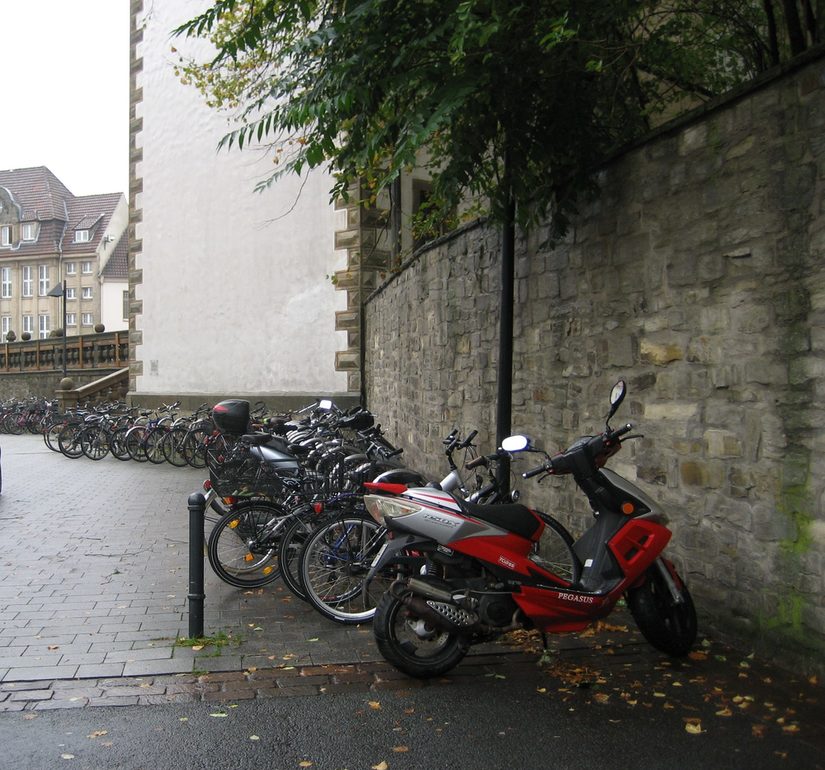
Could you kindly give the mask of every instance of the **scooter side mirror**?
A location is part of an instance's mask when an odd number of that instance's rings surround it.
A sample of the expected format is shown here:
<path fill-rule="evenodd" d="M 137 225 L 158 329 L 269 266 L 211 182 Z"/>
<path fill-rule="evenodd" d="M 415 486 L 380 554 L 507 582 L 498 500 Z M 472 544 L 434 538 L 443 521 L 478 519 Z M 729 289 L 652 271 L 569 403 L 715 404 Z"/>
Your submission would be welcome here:
<path fill-rule="evenodd" d="M 514 435 L 506 438 L 502 441 L 501 448 L 507 452 L 516 452 L 527 451 L 533 448 L 530 440 L 527 436 L 521 435 Z"/>
<path fill-rule="evenodd" d="M 611 407 L 606 420 L 608 423 L 615 413 L 625 398 L 627 389 L 625 380 L 620 380 L 614 385 L 610 395 L 610 401 Z"/>

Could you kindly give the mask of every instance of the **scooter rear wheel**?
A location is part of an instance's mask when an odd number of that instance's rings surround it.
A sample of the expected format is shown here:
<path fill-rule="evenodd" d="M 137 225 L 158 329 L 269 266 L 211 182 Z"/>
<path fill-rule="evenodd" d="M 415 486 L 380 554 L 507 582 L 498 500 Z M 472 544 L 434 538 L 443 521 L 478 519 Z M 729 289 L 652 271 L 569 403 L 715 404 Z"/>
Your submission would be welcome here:
<path fill-rule="evenodd" d="M 680 603 L 674 602 L 667 585 L 658 569 L 655 565 L 647 570 L 645 581 L 642 585 L 627 592 L 627 603 L 632 615 L 644 637 L 653 647 L 674 657 L 684 657 L 690 652 L 697 635 L 697 616 L 690 593 L 681 578 L 677 579 L 684 601 Z"/>
<path fill-rule="evenodd" d="M 399 670 L 413 677 L 424 679 L 440 676 L 451 670 L 464 658 L 470 646 L 466 640 L 453 632 L 435 628 L 423 619 L 416 617 L 402 601 L 403 596 L 412 594 L 407 590 L 400 599 L 391 591 L 387 591 L 378 603 L 373 620 L 373 631 L 377 647 L 385 659 Z"/>

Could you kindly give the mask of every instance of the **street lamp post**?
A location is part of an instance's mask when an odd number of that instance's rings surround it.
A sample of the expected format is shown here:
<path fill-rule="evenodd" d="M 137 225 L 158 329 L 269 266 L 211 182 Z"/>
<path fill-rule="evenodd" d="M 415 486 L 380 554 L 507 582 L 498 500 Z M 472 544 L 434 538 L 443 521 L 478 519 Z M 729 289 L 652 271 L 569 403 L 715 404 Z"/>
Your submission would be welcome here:
<path fill-rule="evenodd" d="M 66 291 L 66 281 L 64 280 L 48 292 L 48 296 L 61 297 L 62 295 L 63 302 L 62 306 L 63 310 L 63 348 L 62 369 L 63 377 L 66 378 L 67 374 L 67 332 Z"/>

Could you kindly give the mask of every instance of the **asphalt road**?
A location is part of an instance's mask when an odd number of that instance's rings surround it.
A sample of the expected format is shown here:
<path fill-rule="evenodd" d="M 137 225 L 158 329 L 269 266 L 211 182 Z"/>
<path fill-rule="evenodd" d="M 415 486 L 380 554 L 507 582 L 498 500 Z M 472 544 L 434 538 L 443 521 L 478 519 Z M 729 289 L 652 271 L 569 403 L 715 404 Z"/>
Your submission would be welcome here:
<path fill-rule="evenodd" d="M 576 688 L 563 694 L 550 680 L 504 677 L 481 680 L 457 680 L 422 689 L 281 698 L 233 703 L 84 709 L 0 714 L 1 766 L 32 770 L 121 768 L 128 770 L 168 768 L 253 770 L 287 768 L 402 770 L 406 768 L 595 768 L 599 767 L 712 769 L 727 768 L 819 768 L 825 766 L 823 748 L 775 728 L 756 738 L 753 719 L 744 713 L 715 718 L 716 704 L 697 705 L 671 699 L 670 708 L 644 695 L 636 705 L 614 696 L 602 703 L 594 699 L 592 688 Z M 687 731 L 687 724 L 698 724 L 698 731 Z"/>

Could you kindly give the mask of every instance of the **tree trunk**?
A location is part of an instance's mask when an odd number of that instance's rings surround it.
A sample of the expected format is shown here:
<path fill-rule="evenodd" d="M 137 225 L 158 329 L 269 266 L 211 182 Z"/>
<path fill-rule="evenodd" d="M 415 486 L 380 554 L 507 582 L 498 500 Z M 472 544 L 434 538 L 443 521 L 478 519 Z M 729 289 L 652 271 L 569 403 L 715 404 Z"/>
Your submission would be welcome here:
<path fill-rule="evenodd" d="M 763 5 L 768 27 L 768 45 L 771 65 L 775 66 L 779 64 L 780 60 L 778 36 L 776 21 L 772 0 L 763 0 Z"/>
<path fill-rule="evenodd" d="M 783 6 L 786 25 L 792 56 L 795 56 L 803 52 L 807 48 L 804 34 L 801 23 L 796 0 L 783 0 Z"/>

